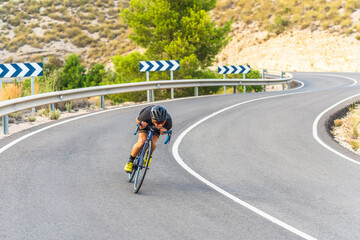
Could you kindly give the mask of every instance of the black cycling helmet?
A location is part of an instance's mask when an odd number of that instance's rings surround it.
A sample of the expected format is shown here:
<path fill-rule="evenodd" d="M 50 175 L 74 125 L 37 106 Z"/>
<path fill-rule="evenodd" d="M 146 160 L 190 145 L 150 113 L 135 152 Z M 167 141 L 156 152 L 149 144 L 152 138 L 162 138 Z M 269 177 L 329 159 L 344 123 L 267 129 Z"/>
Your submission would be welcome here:
<path fill-rule="evenodd" d="M 167 115 L 167 111 L 166 110 L 163 106 L 159 105 L 156 105 L 151 108 L 151 118 L 158 122 L 162 122 L 166 120 Z"/>

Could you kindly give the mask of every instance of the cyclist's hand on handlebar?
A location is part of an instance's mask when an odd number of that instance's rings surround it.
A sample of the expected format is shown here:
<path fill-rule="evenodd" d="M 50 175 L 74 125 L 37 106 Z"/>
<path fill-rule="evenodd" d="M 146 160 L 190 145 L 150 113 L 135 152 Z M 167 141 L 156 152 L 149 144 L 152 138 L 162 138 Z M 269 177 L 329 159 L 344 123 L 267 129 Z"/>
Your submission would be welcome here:
<path fill-rule="evenodd" d="M 160 130 L 160 134 L 163 135 L 165 135 L 166 134 L 168 130 L 165 128 L 163 127 L 158 130 Z"/>
<path fill-rule="evenodd" d="M 148 123 L 144 121 L 140 121 L 139 123 L 139 127 L 142 129 L 147 127 Z"/>

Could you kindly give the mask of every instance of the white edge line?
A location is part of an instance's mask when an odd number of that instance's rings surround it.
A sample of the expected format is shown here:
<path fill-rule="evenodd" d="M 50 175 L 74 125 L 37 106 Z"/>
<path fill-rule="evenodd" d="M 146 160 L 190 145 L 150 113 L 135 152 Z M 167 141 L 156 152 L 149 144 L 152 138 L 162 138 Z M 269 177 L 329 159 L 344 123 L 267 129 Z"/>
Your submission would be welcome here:
<path fill-rule="evenodd" d="M 326 144 L 320 139 L 318 135 L 317 128 L 319 121 L 324 114 L 333 108 L 342 103 L 353 98 L 360 96 L 360 94 L 356 94 L 341 101 L 336 104 L 333 105 L 325 110 L 317 116 L 313 123 L 313 136 L 315 139 L 317 141 L 324 147 L 332 152 L 345 159 L 349 161 L 358 165 L 360 165 L 360 162 L 357 161 L 337 151 Z"/>
<path fill-rule="evenodd" d="M 179 146 L 182 140 L 185 136 L 188 133 L 194 128 L 203 122 L 221 113 L 237 106 L 261 100 L 272 98 L 285 96 L 303 93 L 305 92 L 298 92 L 296 93 L 291 93 L 279 95 L 264 97 L 243 102 L 233 105 L 218 111 L 206 117 L 195 123 L 189 127 L 183 132 L 180 135 L 176 140 L 174 144 L 172 149 L 173 155 L 176 161 L 187 171 L 192 175 L 210 187 L 239 204 L 246 208 L 276 224 L 297 235 L 305 239 L 312 240 L 317 239 L 293 227 L 270 215 L 257 208 L 242 200 L 229 193 L 207 180 L 197 173 L 184 163 L 178 152 Z"/>
<path fill-rule="evenodd" d="M 314 75 L 327 76 L 338 77 L 347 79 L 352 81 L 354 83 L 348 86 L 343 86 L 345 87 L 349 87 L 353 86 L 357 84 L 357 81 L 355 79 L 348 77 L 339 75 L 331 74 L 312 74 Z"/>

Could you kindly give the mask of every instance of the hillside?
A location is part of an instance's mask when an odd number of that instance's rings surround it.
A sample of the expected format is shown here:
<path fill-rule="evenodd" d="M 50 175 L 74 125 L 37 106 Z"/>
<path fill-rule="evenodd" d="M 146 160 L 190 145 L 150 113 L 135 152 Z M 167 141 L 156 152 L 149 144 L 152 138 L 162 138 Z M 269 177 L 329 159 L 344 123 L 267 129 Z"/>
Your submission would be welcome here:
<path fill-rule="evenodd" d="M 89 0 L 45 0 L 41 1 L 31 0 L 2 0 L 0 4 L 0 62 L 14 62 L 39 61 L 41 57 L 56 56 L 62 59 L 74 52 L 80 55 L 85 64 L 100 62 L 111 63 L 110 57 L 117 54 L 122 54 L 133 50 L 136 46 L 127 39 L 128 29 L 121 21 L 119 17 L 119 9 L 128 6 L 128 1 L 114 0 L 103 1 L 99 0 L 95 1 Z"/>
<path fill-rule="evenodd" d="M 357 71 L 360 66 L 359 58 L 360 54 L 360 25 L 359 21 L 360 11 L 360 2 L 356 0 L 338 1 L 317 0 L 313 1 L 307 0 L 300 1 L 294 0 L 285 1 L 279 0 L 248 1 L 244 0 L 218 0 L 217 6 L 211 13 L 213 19 L 220 25 L 229 20 L 233 20 L 232 40 L 219 56 L 217 65 L 250 63 L 251 67 L 293 71 Z M 40 61 L 41 57 L 56 56 L 62 59 L 74 52 L 80 55 L 86 66 L 96 62 L 104 62 L 111 68 L 111 57 L 117 54 L 125 54 L 136 49 L 136 45 L 127 39 L 127 35 L 131 30 L 124 25 L 119 17 L 119 9 L 128 6 L 128 0 L 77 0 L 73 1 L 49 0 L 38 1 L 34 0 L 1 0 L 0 5 L 0 63 L 15 62 Z"/>

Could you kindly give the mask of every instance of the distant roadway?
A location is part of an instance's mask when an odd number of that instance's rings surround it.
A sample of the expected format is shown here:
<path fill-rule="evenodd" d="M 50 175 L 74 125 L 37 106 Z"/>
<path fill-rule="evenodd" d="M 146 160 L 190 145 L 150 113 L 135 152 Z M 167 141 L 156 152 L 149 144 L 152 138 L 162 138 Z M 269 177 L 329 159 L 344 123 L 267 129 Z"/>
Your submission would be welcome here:
<path fill-rule="evenodd" d="M 217 95 L 160 102 L 167 108 L 173 119 L 173 137 L 170 144 L 163 145 L 164 137 L 160 138 L 152 163 L 139 194 L 133 194 L 133 185 L 128 183 L 123 168 L 137 137 L 132 135 L 135 129 L 135 118 L 144 105 L 117 109 L 56 122 L 26 130 L 0 140 L 0 239 L 327 239 L 360 239 L 360 157 L 335 143 L 326 131 L 325 124 L 331 114 L 360 96 L 360 73 L 294 73 L 294 78 L 302 83 L 302 87 L 294 90 L 275 92 Z"/>

